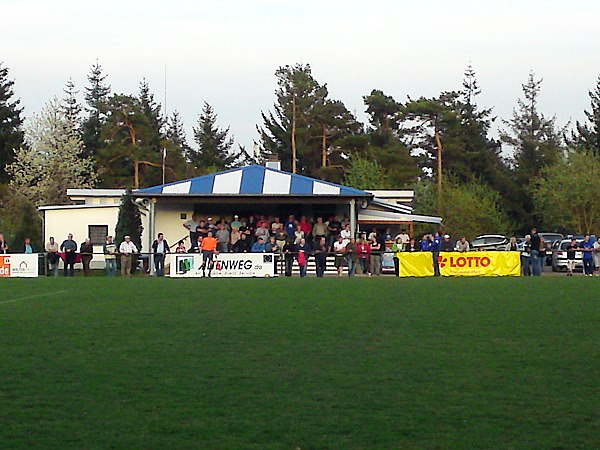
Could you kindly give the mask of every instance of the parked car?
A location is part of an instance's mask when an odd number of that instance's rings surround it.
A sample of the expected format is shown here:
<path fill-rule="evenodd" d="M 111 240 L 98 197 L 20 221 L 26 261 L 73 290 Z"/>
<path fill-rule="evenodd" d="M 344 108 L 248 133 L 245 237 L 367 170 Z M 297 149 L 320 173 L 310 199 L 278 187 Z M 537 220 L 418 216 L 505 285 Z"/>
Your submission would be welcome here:
<path fill-rule="evenodd" d="M 545 264 L 548 266 L 552 266 L 552 249 L 554 244 L 563 240 L 564 236 L 560 233 L 546 232 L 542 232 L 538 233 L 539 237 L 544 239 L 546 250 L 546 260 Z"/>
<path fill-rule="evenodd" d="M 554 242 L 552 249 L 552 271 L 556 272 L 565 271 L 567 270 L 567 248 L 571 241 L 570 239 L 565 239 L 558 241 Z M 582 255 L 582 251 L 576 251 L 575 256 L 576 264 L 574 270 L 579 271 L 583 271 Z M 577 240 L 577 246 L 583 241 L 583 238 Z"/>
<path fill-rule="evenodd" d="M 477 237 L 470 242 L 471 250 L 504 250 L 510 239 L 503 235 L 493 234 L 489 234 L 487 235 L 482 235 Z"/>

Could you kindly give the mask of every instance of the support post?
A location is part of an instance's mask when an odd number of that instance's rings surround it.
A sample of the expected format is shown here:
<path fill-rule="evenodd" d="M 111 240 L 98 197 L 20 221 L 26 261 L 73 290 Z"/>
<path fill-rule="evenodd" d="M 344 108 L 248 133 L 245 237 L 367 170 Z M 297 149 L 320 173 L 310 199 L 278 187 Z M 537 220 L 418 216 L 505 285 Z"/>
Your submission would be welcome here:
<path fill-rule="evenodd" d="M 155 218 L 156 198 L 152 198 L 150 202 L 149 209 L 149 227 L 148 246 L 149 258 L 148 258 L 150 274 L 153 276 L 155 275 L 154 254 L 152 250 L 152 246 L 153 240 L 155 233 Z"/>
<path fill-rule="evenodd" d="M 354 198 L 350 200 L 350 214 L 349 212 L 350 220 L 350 225 L 351 233 L 353 237 L 356 235 L 357 224 L 356 209 L 356 198 L 355 200 Z"/>

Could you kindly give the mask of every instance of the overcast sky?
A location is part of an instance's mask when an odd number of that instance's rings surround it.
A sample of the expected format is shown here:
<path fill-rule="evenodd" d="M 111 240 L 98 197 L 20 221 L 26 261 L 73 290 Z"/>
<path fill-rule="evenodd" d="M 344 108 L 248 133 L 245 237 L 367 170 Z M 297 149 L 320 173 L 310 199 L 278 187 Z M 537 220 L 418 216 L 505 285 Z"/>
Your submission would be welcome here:
<path fill-rule="evenodd" d="M 62 88 L 70 76 L 82 92 L 90 66 L 99 59 L 114 93 L 137 93 L 140 80 L 145 77 L 159 102 L 163 103 L 166 65 L 167 79 L 167 111 L 179 110 L 189 133 L 205 100 L 215 108 L 221 126 L 230 126 L 237 143 L 249 146 L 258 138 L 254 126 L 260 122 L 260 111 L 272 109 L 276 84 L 274 73 L 279 66 L 300 62 L 311 64 L 316 80 L 327 84 L 332 98 L 342 100 L 361 120 L 365 120 L 362 97 L 377 87 L 401 102 L 410 97 L 429 96 L 459 88 L 464 70 L 470 62 L 476 71 L 483 92 L 479 100 L 481 106 L 494 107 L 494 114 L 502 118 L 509 117 L 531 69 L 544 79 L 539 108 L 547 115 L 557 114 L 558 124 L 583 119 L 583 109 L 589 109 L 588 91 L 594 87 L 600 71 L 600 0 L 557 0 L 447 1 L 431 0 L 427 2 L 403 1 L 306 0 L 298 2 L 268 0 L 240 1 L 213 0 L 209 1 L 106 0 L 102 2 L 78 1 L 4 0 L 0 38 L 0 57 L 16 82 L 14 90 L 24 106 L 26 116 L 38 111 L 49 98 L 62 95 Z"/>

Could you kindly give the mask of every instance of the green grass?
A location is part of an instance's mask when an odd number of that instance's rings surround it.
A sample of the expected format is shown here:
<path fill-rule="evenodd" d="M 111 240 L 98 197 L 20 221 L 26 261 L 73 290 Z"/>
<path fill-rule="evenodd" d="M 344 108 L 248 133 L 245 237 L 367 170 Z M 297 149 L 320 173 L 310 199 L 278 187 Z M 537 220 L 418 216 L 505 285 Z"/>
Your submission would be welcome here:
<path fill-rule="evenodd" d="M 387 449 L 396 448 L 598 448 L 600 441 L 600 279 L 558 277 L 495 279 L 399 279 L 389 278 L 200 280 L 75 278 L 71 279 L 0 280 L 0 447 L 11 448 Z"/>

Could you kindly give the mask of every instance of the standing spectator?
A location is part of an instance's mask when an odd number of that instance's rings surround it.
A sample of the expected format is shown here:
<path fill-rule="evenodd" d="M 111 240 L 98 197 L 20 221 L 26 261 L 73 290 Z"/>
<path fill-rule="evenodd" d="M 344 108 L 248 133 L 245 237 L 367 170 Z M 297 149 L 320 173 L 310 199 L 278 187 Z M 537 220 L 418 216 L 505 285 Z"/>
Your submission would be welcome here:
<path fill-rule="evenodd" d="M 216 236 L 218 243 L 218 251 L 224 253 L 229 252 L 230 233 L 227 229 L 225 223 L 221 222 L 219 228 L 216 232 Z"/>
<path fill-rule="evenodd" d="M 251 251 L 251 248 L 252 244 L 250 239 L 248 238 L 246 233 L 242 233 L 241 235 L 240 233 L 240 238 L 232 247 L 232 251 L 235 253 L 247 253 Z"/>
<path fill-rule="evenodd" d="M 540 272 L 540 276 L 544 272 L 546 264 L 547 259 L 546 258 L 546 254 L 547 250 L 546 243 L 545 239 L 542 237 L 540 237 L 540 245 L 539 258 Z"/>
<path fill-rule="evenodd" d="M 201 253 L 201 249 L 203 237 L 201 234 L 197 234 L 197 238 L 196 242 L 193 243 L 188 251 L 188 253 Z"/>
<path fill-rule="evenodd" d="M 362 273 L 371 276 L 370 266 L 369 265 L 370 261 L 371 247 L 369 243 L 366 239 L 357 239 L 357 250 L 359 257 L 359 261 L 362 271 Z"/>
<path fill-rule="evenodd" d="M 338 235 L 338 240 L 333 244 L 333 248 L 335 255 L 335 266 L 337 270 L 339 278 L 342 274 L 344 265 L 346 246 L 342 237 Z"/>
<path fill-rule="evenodd" d="M 422 252 L 431 251 L 431 235 L 429 234 L 424 234 L 419 244 L 420 250 Z"/>
<path fill-rule="evenodd" d="M 7 254 L 8 252 L 9 247 L 7 242 L 4 237 L 2 233 L 0 233 L 0 254 Z"/>
<path fill-rule="evenodd" d="M 208 231 L 207 237 L 203 238 L 201 246 L 202 252 L 202 270 L 204 278 L 205 276 L 205 269 L 208 264 L 208 276 L 210 278 L 214 263 L 214 255 L 218 252 L 217 248 L 218 242 L 216 238 L 213 235 L 212 231 Z"/>
<path fill-rule="evenodd" d="M 180 240 L 176 248 L 176 253 L 187 253 L 187 249 L 186 248 L 183 240 Z"/>
<path fill-rule="evenodd" d="M 295 246 L 293 242 L 293 238 L 288 236 L 288 237 L 283 247 L 285 268 L 285 277 L 292 277 L 292 270 L 294 258 L 294 254 Z"/>
<path fill-rule="evenodd" d="M 238 215 L 234 215 L 233 217 L 233 221 L 231 223 L 231 228 L 233 232 L 233 229 L 237 229 L 239 231 L 240 227 L 241 229 L 242 224 L 239 219 L 239 217 Z"/>
<path fill-rule="evenodd" d="M 350 225 L 351 224 L 347 223 L 344 225 L 344 229 L 339 233 L 347 244 L 351 238 L 353 237 L 350 229 Z"/>
<path fill-rule="evenodd" d="M 536 229 L 535 227 L 531 229 L 530 252 L 530 265 L 532 270 L 533 276 L 541 276 L 541 272 L 540 257 L 539 258 L 540 251 L 541 241 Z"/>
<path fill-rule="evenodd" d="M 230 235 L 230 243 L 229 248 L 231 251 L 236 242 L 238 242 L 242 234 L 239 228 L 233 227 L 232 228 Z"/>
<path fill-rule="evenodd" d="M 109 277 L 115 277 L 117 273 L 117 264 L 116 259 L 117 247 L 113 240 L 113 236 L 107 236 L 106 241 L 103 246 L 103 250 L 105 261 L 105 268 L 106 272 Z"/>
<path fill-rule="evenodd" d="M 311 248 L 309 244 L 307 243 L 305 238 L 301 238 L 300 242 L 295 246 L 296 257 L 300 268 L 300 277 L 307 277 L 307 267 L 308 259 L 310 255 Z"/>
<path fill-rule="evenodd" d="M 255 218 L 253 214 L 251 214 L 248 219 L 247 223 L 245 224 L 246 228 L 246 233 L 251 237 L 250 241 L 254 237 L 256 228 L 256 223 Z"/>
<path fill-rule="evenodd" d="M 309 244 L 310 246 L 312 239 L 312 224 L 308 221 L 307 217 L 303 215 L 300 219 L 299 224 L 306 240 Z"/>
<path fill-rule="evenodd" d="M 316 277 L 323 277 L 326 269 L 326 264 L 327 258 L 328 248 L 325 236 L 321 236 L 318 241 L 314 251 L 315 255 L 316 271 Z"/>
<path fill-rule="evenodd" d="M 356 270 L 358 263 L 358 254 L 356 241 L 354 238 L 350 238 L 348 243 L 345 248 L 346 248 L 346 263 L 348 267 L 348 276 L 351 277 L 355 276 Z"/>
<path fill-rule="evenodd" d="M 25 238 L 24 241 L 23 249 L 22 253 L 28 254 L 32 254 L 34 253 L 30 238 Z"/>
<path fill-rule="evenodd" d="M 217 229 L 216 225 L 213 223 L 213 219 L 212 217 L 208 217 L 205 223 L 205 228 L 206 226 L 207 231 L 212 231 L 214 238 Z"/>
<path fill-rule="evenodd" d="M 254 253 L 265 253 L 266 251 L 266 245 L 264 241 L 264 237 L 262 236 L 258 236 L 257 241 L 252 245 L 251 252 Z"/>
<path fill-rule="evenodd" d="M 421 251 L 419 244 L 415 241 L 416 240 L 412 238 L 408 241 L 410 242 L 405 246 L 404 251 L 407 252 L 417 252 Z"/>
<path fill-rule="evenodd" d="M 323 218 L 321 217 L 317 217 L 317 220 L 313 227 L 312 231 L 312 235 L 315 242 L 319 243 L 321 238 L 323 237 L 327 238 L 328 229 L 327 225 L 323 222 Z"/>
<path fill-rule="evenodd" d="M 593 250 L 594 258 L 594 262 L 596 270 L 600 270 L 600 243 L 598 239 L 596 239 L 593 246 L 594 252 Z"/>
<path fill-rule="evenodd" d="M 257 240 L 260 236 L 261 237 L 263 238 L 263 242 L 267 242 L 266 241 L 270 234 L 267 223 L 263 221 L 258 224 L 258 226 L 255 231 L 255 236 Z"/>
<path fill-rule="evenodd" d="M 567 276 L 573 276 L 574 269 L 576 265 L 576 256 L 577 244 L 576 239 L 572 238 L 570 242 L 566 247 L 567 259 Z"/>
<path fill-rule="evenodd" d="M 518 251 L 518 247 L 517 240 L 516 236 L 512 236 L 510 239 L 509 243 L 506 245 L 505 250 L 506 251 Z"/>
<path fill-rule="evenodd" d="M 80 252 L 83 269 L 84 275 L 86 277 L 90 275 L 90 263 L 93 258 L 93 247 L 90 238 L 86 238 L 80 247 Z"/>
<path fill-rule="evenodd" d="M 154 261 L 155 270 L 158 277 L 164 276 L 165 255 L 170 252 L 170 249 L 168 243 L 164 238 L 163 233 L 158 233 L 157 238 L 153 243 L 152 246 Z"/>
<path fill-rule="evenodd" d="M 63 272 L 64 276 L 74 276 L 74 266 L 76 259 L 77 243 L 73 239 L 73 235 L 69 232 L 67 239 L 63 241 L 60 247 L 60 251 L 64 251 L 64 267 Z"/>
<path fill-rule="evenodd" d="M 385 249 L 385 242 L 381 236 L 376 233 L 371 240 L 371 248 L 370 265 L 371 273 L 377 276 L 381 275 L 381 270 L 382 254 Z"/>
<path fill-rule="evenodd" d="M 299 244 L 301 239 L 305 239 L 305 234 L 300 224 L 298 224 L 295 232 L 294 233 L 294 244 L 297 245 Z"/>
<path fill-rule="evenodd" d="M 196 230 L 199 225 L 198 218 L 196 214 L 192 214 L 192 219 L 183 224 L 183 227 L 189 230 L 189 234 L 190 242 L 192 243 L 196 242 L 197 238 Z"/>
<path fill-rule="evenodd" d="M 400 276 L 399 275 L 400 262 L 399 253 L 403 251 L 403 246 L 401 237 L 398 235 L 395 240 L 395 241 L 392 245 L 393 260 L 394 266 L 394 272 L 396 277 Z"/>
<path fill-rule="evenodd" d="M 135 244 L 131 241 L 131 237 L 128 235 L 126 235 L 123 242 L 119 245 L 119 252 L 121 255 L 121 273 L 123 277 L 131 277 L 132 263 L 132 255 L 138 253 L 138 250 Z"/>
<path fill-rule="evenodd" d="M 280 218 L 276 216 L 271 224 L 270 231 L 271 236 L 273 236 L 277 237 L 280 232 L 280 231 L 284 231 L 284 224 L 280 222 Z"/>
<path fill-rule="evenodd" d="M 287 236 L 293 239 L 295 238 L 295 234 L 297 227 L 297 223 L 294 215 L 289 215 L 288 219 L 285 223 L 284 226 Z"/>
<path fill-rule="evenodd" d="M 46 245 L 46 249 L 49 266 L 49 268 L 55 278 L 58 276 L 58 268 L 59 264 L 58 263 L 60 258 L 58 254 L 59 248 L 58 243 L 56 243 L 54 237 L 50 237 L 49 241 Z"/>
<path fill-rule="evenodd" d="M 339 220 L 338 216 L 336 215 L 329 221 L 328 225 L 328 229 L 330 241 L 330 248 L 333 243 L 334 242 L 338 240 L 338 235 L 339 237 L 342 227 L 341 223 Z"/>
<path fill-rule="evenodd" d="M 523 246 L 523 250 L 520 255 L 521 259 L 522 271 L 524 276 L 531 276 L 530 252 L 531 250 L 531 238 L 530 234 L 525 236 L 525 241 Z"/>
<path fill-rule="evenodd" d="M 436 232 L 433 238 L 431 245 L 432 259 L 434 271 L 434 276 L 440 276 L 439 263 L 439 254 L 441 250 L 441 238 L 439 232 Z"/>
<path fill-rule="evenodd" d="M 470 245 L 465 236 L 461 236 L 459 240 L 457 241 L 456 246 L 456 251 L 459 252 L 468 252 L 470 249 Z"/>
<path fill-rule="evenodd" d="M 585 276 L 593 276 L 594 267 L 593 252 L 594 246 L 590 239 L 590 235 L 586 234 L 583 241 L 580 243 L 579 247 L 583 254 L 583 268 Z"/>
<path fill-rule="evenodd" d="M 274 274 L 277 275 L 278 273 L 278 267 L 280 259 L 279 256 L 281 248 L 280 247 L 276 240 L 275 236 L 270 236 L 269 241 L 266 245 L 266 252 L 268 253 L 272 253 L 274 256 Z"/>
<path fill-rule="evenodd" d="M 443 241 L 441 243 L 441 251 L 444 252 L 453 252 L 455 247 L 454 243 L 451 240 L 451 238 L 449 234 L 445 234 L 443 237 Z"/>
<path fill-rule="evenodd" d="M 403 247 L 401 251 L 405 250 L 404 249 L 404 246 L 409 243 L 410 239 L 410 237 L 404 228 L 401 231 L 396 237 L 397 239 L 398 237 L 401 239 L 401 243 Z"/>

